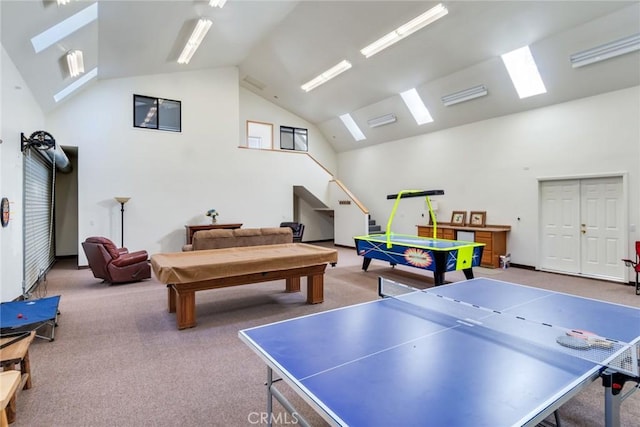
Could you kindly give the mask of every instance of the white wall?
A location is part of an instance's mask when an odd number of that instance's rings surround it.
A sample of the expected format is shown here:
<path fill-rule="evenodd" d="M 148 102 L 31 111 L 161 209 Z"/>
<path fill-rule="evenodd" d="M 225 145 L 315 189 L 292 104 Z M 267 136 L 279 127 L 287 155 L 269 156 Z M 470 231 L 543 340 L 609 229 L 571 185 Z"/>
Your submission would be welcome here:
<path fill-rule="evenodd" d="M 303 185 L 321 192 L 328 186 L 328 174 L 308 157 L 289 153 L 239 148 L 240 101 L 237 68 L 228 68 L 97 81 L 89 90 L 72 98 L 47 117 L 47 128 L 60 144 L 78 147 L 78 243 L 79 265 L 86 265 L 86 259 L 79 243 L 91 235 L 107 236 L 120 245 L 120 205 L 114 200 L 115 196 L 132 197 L 125 207 L 125 231 L 124 244 L 131 250 L 145 249 L 151 253 L 179 251 L 184 241 L 184 224 L 206 224 L 210 219 L 203 214 L 213 207 L 220 212 L 219 222 L 241 222 L 246 227 L 274 226 L 292 217 L 292 185 Z M 132 128 L 132 101 L 133 93 L 182 100 L 182 133 Z M 317 140 L 317 154 L 335 167 L 335 156 Z M 297 127 L 308 124 L 290 115 L 286 122 Z M 268 102 L 260 110 L 278 109 Z M 247 101 L 248 109 L 255 109 L 255 102 Z M 258 119 L 279 122 L 263 115 Z"/>
<path fill-rule="evenodd" d="M 247 120 L 272 123 L 274 128 L 273 148 L 279 152 L 272 153 L 272 157 L 303 168 L 299 173 L 290 175 L 289 189 L 291 200 L 293 200 L 293 185 L 303 185 L 319 199 L 330 207 L 330 182 L 337 169 L 337 157 L 331 145 L 324 137 L 316 126 L 260 97 L 248 90 L 240 87 L 240 120 L 239 125 L 240 139 L 237 145 L 246 146 L 246 124 Z M 279 222 L 297 219 L 305 225 L 303 241 L 313 241 L 333 239 L 333 220 L 325 213 L 317 212 L 303 200 L 299 199 L 297 217 L 295 219 L 293 209 Z M 308 154 L 314 158 L 321 166 L 313 162 L 306 155 L 288 150 L 279 150 L 280 144 L 280 126 L 298 127 L 308 129 Z M 275 173 L 281 175 L 286 169 Z"/>
<path fill-rule="evenodd" d="M 335 155 L 316 127 L 239 87 L 237 68 L 229 68 L 98 81 L 45 117 L 3 48 L 2 53 L 2 113 L 0 155 L 0 194 L 13 202 L 10 226 L 0 230 L 0 288 L 3 302 L 20 296 L 22 285 L 22 155 L 20 151 L 20 132 L 30 133 L 43 128 L 52 133 L 60 145 L 78 147 L 78 264 L 87 265 L 79 243 L 90 235 L 104 235 L 120 243 L 120 209 L 113 196 L 132 196 L 125 213 L 125 245 L 133 250 L 145 248 L 151 253 L 179 250 L 184 241 L 184 225 L 209 222 L 204 213 L 212 207 L 221 212 L 220 221 L 243 222 L 245 227 L 271 226 L 291 217 L 293 210 L 292 186 L 303 185 L 323 200 L 330 200 L 329 176 L 337 170 L 339 179 L 361 200 L 380 224 L 385 224 L 393 204 L 385 196 L 403 189 L 445 189 L 446 195 L 438 197 L 439 219 L 447 222 L 452 210 L 488 210 L 488 223 L 513 225 L 508 245 L 515 263 L 535 265 L 537 257 L 537 178 L 628 172 L 630 222 L 640 227 L 640 123 L 640 91 L 638 87 L 368 148 Z M 241 149 L 246 119 L 273 122 L 278 146 L 280 125 L 309 128 L 309 153 L 331 172 L 326 172 L 307 156 L 288 152 Z M 182 100 L 183 133 L 135 129 L 132 125 L 132 97 L 134 93 Z M 392 231 L 412 234 L 427 208 L 423 200 L 405 199 L 399 208 Z M 638 231 L 629 232 L 629 242 L 640 238 Z"/>
<path fill-rule="evenodd" d="M 331 187 L 332 204 L 335 213 L 334 222 L 334 243 L 337 245 L 355 247 L 354 236 L 368 235 L 369 221 L 368 214 L 364 212 L 360 208 L 343 189 L 334 181 Z M 350 204 L 341 204 L 340 201 L 346 201 Z"/>
<path fill-rule="evenodd" d="M 335 174 L 337 170 L 337 160 L 335 152 L 330 144 L 316 126 L 309 122 L 285 110 L 244 88 L 240 87 L 240 110 L 239 133 L 240 136 L 239 145 L 246 146 L 246 121 L 249 120 L 274 124 L 274 139 L 273 144 L 274 148 L 279 149 L 280 145 L 280 126 L 285 126 L 303 128 L 308 129 L 308 153 L 312 156 L 325 168 L 331 173 Z"/>
<path fill-rule="evenodd" d="M 32 94 L 3 47 L 0 55 L 1 77 L 1 102 L 2 106 L 0 128 L 0 138 L 3 142 L 0 146 L 0 197 L 7 197 L 10 202 L 11 216 L 8 226 L 0 229 L 0 301 L 12 300 L 22 295 L 23 263 L 23 157 L 20 148 L 20 137 L 21 131 L 28 136 L 33 132 L 44 128 L 45 119 Z"/>
<path fill-rule="evenodd" d="M 386 223 L 394 203 L 385 196 L 406 189 L 444 189 L 445 195 L 432 198 L 438 202 L 438 220 L 448 222 L 453 210 L 487 210 L 487 223 L 512 225 L 508 246 L 514 263 L 534 266 L 537 262 L 538 232 L 538 178 L 559 177 L 627 172 L 629 185 L 629 253 L 633 241 L 640 239 L 640 230 L 631 231 L 640 225 L 640 86 L 628 89 L 415 137 L 339 154 L 338 159 L 339 177 L 369 209 L 373 217 L 381 224 Z M 406 199 L 400 205 L 391 230 L 397 233 L 416 233 L 416 224 L 427 224 L 425 199 Z"/>

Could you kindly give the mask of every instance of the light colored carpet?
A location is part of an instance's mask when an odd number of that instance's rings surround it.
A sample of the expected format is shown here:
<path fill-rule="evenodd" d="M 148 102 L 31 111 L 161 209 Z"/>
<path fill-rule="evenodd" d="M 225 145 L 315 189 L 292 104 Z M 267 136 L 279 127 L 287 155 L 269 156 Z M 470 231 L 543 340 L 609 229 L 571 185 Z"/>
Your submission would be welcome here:
<path fill-rule="evenodd" d="M 284 294 L 284 281 L 234 287 L 196 293 L 198 327 L 181 331 L 176 330 L 174 315 L 167 312 L 166 287 L 153 279 L 139 283 L 109 286 L 93 278 L 89 269 L 78 270 L 74 262 L 62 261 L 48 274 L 47 293 L 61 295 L 59 326 L 54 343 L 36 339 L 31 349 L 33 388 L 20 394 L 17 405 L 17 420 L 13 427 L 34 426 L 250 426 L 266 408 L 266 369 L 263 363 L 237 336 L 240 329 L 284 319 L 377 299 L 377 276 L 381 275 L 415 286 L 430 286 L 432 274 L 401 266 L 392 269 L 375 259 L 366 273 L 361 270 L 361 260 L 353 249 L 339 248 L 339 266 L 327 269 L 325 280 L 325 302 L 317 305 L 305 305 L 305 286 L 300 294 Z M 504 270 L 477 269 L 475 274 L 640 307 L 640 296 L 635 296 L 632 287 L 612 283 L 512 268 Z M 562 408 L 563 425 L 586 427 L 603 425 L 604 399 L 600 381 L 596 381 Z M 627 427 L 640 425 L 640 393 L 636 393 L 623 403 L 622 424 Z M 325 425 L 318 415 L 284 385 L 281 389 L 315 426 Z M 284 417 L 284 410 L 276 404 L 275 409 L 285 426 L 292 419 Z M 464 280 L 463 273 L 447 273 L 448 281 Z"/>

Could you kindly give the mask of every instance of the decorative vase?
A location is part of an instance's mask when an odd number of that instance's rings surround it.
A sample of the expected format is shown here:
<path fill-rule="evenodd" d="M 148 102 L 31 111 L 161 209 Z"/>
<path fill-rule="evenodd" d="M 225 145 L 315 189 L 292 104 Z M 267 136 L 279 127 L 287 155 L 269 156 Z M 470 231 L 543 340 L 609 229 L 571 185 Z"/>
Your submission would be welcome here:
<path fill-rule="evenodd" d="M 217 219 L 214 217 L 211 218 L 211 223 L 214 224 L 218 223 L 217 222 Z"/>

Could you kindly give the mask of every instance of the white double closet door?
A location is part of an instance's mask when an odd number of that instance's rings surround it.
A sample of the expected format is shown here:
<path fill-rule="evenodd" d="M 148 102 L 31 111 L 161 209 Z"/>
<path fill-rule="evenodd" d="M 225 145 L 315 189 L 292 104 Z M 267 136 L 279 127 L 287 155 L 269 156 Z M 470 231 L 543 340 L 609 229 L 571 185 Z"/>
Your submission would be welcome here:
<path fill-rule="evenodd" d="M 540 181 L 540 261 L 539 266 L 541 270 L 551 271 L 619 281 L 624 281 L 625 267 L 621 259 L 626 257 L 625 224 L 625 211 L 626 207 L 622 175 L 612 177 Z"/>

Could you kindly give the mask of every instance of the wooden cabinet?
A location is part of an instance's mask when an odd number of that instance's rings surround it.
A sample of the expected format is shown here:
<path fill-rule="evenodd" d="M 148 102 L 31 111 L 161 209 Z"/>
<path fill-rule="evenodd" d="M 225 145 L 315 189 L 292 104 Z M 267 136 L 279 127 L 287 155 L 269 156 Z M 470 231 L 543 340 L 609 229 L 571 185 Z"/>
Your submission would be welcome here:
<path fill-rule="evenodd" d="M 437 235 L 436 238 L 441 239 L 451 240 L 455 240 L 455 231 L 452 229 L 438 227 L 436 231 Z M 418 226 L 418 235 L 425 237 L 433 237 L 433 229 L 430 225 L 429 227 Z M 425 229 L 422 232 L 420 229 L 422 227 Z"/>
<path fill-rule="evenodd" d="M 500 225 L 488 225 L 484 227 L 456 226 L 445 224 L 437 224 L 436 237 L 440 239 L 457 240 L 457 235 L 458 231 L 472 232 L 474 235 L 474 241 L 480 243 L 484 243 L 485 245 L 481 262 L 482 267 L 499 268 L 500 264 L 500 255 L 507 255 L 507 233 L 511 228 L 510 226 Z M 418 236 L 425 237 L 433 237 L 433 226 L 429 225 L 418 225 Z"/>

